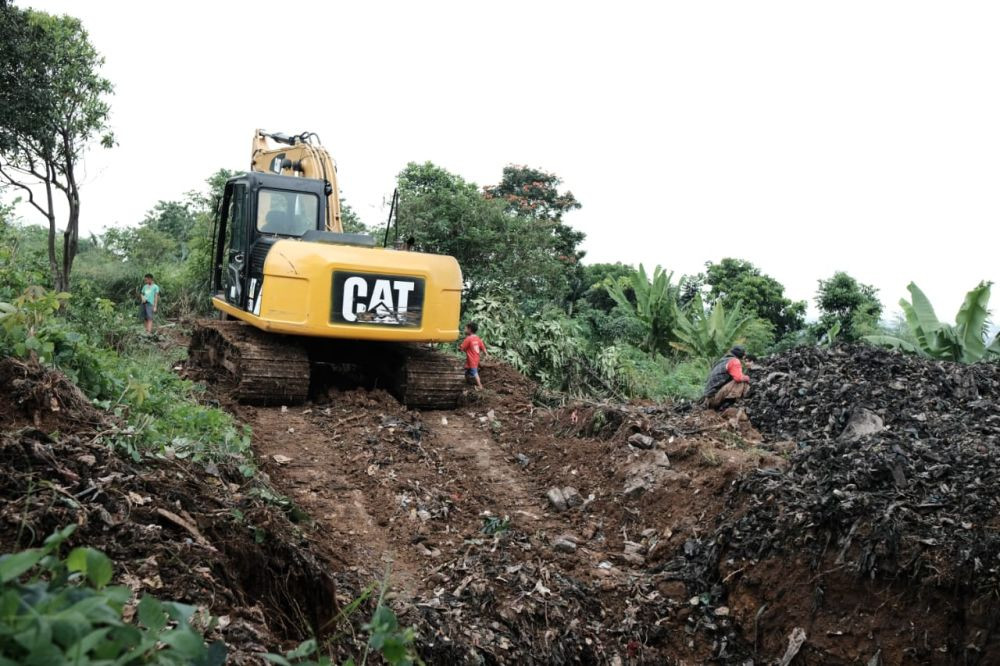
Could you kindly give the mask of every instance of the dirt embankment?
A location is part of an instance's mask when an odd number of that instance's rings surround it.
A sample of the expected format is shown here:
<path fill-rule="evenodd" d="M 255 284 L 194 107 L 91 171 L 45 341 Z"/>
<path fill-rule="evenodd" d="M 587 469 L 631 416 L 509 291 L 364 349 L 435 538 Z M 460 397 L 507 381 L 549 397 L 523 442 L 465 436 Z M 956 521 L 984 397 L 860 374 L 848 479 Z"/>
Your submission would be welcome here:
<path fill-rule="evenodd" d="M 72 523 L 78 526 L 68 545 L 87 545 L 104 550 L 115 562 L 115 580 L 137 592 L 193 604 L 220 618 L 212 637 L 224 639 L 229 647 L 229 663 L 261 663 L 259 653 L 281 642 L 306 637 L 333 617 L 335 592 L 328 562 L 299 546 L 303 536 L 281 511 L 251 494 L 251 483 L 235 469 L 200 467 L 166 457 L 134 464 L 110 450 L 102 435 L 121 431 L 105 414 L 95 410 L 85 396 L 61 374 L 6 357 L 0 360 L 0 511 L 0 541 L 3 553 L 38 545 L 52 532 Z"/>

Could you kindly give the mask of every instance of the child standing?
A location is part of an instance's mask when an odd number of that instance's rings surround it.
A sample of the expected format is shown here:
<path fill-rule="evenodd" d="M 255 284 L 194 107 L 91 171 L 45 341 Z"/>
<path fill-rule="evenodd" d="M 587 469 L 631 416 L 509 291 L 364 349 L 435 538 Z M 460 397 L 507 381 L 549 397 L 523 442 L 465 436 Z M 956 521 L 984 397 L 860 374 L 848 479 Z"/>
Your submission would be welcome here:
<path fill-rule="evenodd" d="M 478 328 L 477 322 L 468 322 L 465 327 L 465 332 L 466 336 L 459 346 L 460 350 L 465 352 L 466 356 L 465 373 L 467 378 L 471 378 L 475 380 L 476 390 L 481 390 L 482 386 L 478 369 L 479 369 L 480 355 L 486 355 L 486 349 L 482 339 L 476 335 Z"/>
<path fill-rule="evenodd" d="M 147 333 L 152 333 L 153 319 L 153 315 L 157 311 L 159 300 L 160 287 L 154 283 L 154 279 L 152 274 L 147 273 L 144 277 L 144 282 L 140 289 L 140 316 L 144 323 L 145 329 Z"/>

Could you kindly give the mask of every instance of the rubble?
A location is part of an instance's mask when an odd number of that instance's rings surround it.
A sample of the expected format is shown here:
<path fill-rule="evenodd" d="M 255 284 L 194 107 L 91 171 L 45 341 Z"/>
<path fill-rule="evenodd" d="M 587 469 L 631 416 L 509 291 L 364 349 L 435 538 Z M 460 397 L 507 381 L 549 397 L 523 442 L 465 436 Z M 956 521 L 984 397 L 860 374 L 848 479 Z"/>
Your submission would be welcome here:
<path fill-rule="evenodd" d="M 663 568 L 706 594 L 711 604 L 732 609 L 749 641 L 763 617 L 781 616 L 782 624 L 771 627 L 785 636 L 783 664 L 809 650 L 828 650 L 849 662 L 844 642 L 836 643 L 839 627 L 857 595 L 885 599 L 880 609 L 855 622 L 881 630 L 855 628 L 856 648 L 867 650 L 865 659 L 878 652 L 885 662 L 953 663 L 955 658 L 984 664 L 1000 657 L 1000 646 L 993 630 L 1000 616 L 994 606 L 976 600 L 1000 595 L 1000 534 L 997 529 L 1000 502 L 1000 365 L 957 365 L 860 345 L 828 349 L 800 347 L 766 360 L 745 407 L 751 421 L 769 442 L 793 442 L 787 470 L 759 467 L 736 482 L 712 533 L 686 543 L 682 554 Z M 905 635 L 927 607 L 936 608 L 937 621 L 923 624 L 923 638 Z M 779 655 L 776 634 L 770 633 L 765 643 L 772 655 Z M 810 599 L 796 610 L 792 598 Z M 826 621 L 836 630 L 815 632 Z M 800 626 L 811 626 L 808 640 Z"/>

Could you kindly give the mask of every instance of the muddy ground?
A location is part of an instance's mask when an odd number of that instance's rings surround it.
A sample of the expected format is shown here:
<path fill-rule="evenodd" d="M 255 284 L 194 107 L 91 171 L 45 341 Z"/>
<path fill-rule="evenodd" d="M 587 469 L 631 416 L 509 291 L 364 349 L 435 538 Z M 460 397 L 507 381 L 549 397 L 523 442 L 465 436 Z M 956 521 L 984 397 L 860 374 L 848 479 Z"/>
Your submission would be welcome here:
<path fill-rule="evenodd" d="M 373 582 L 388 581 L 390 603 L 403 623 L 417 627 L 422 658 L 433 664 L 646 664 L 753 663 L 836 664 L 991 663 L 993 625 L 961 621 L 970 604 L 959 586 L 861 575 L 837 562 L 836 538 L 829 557 L 786 549 L 755 557 L 727 550 L 749 518 L 748 479 L 782 479 L 807 459 L 800 443 L 758 433 L 742 411 L 708 412 L 690 405 L 617 405 L 540 399 L 533 384 L 501 364 L 487 363 L 482 372 L 486 391 L 469 392 L 460 408 L 444 412 L 406 410 L 384 391 L 323 389 L 307 405 L 261 408 L 230 402 L 224 382 L 212 377 L 208 400 L 216 401 L 252 427 L 260 474 L 249 481 L 233 470 L 203 471 L 170 459 L 135 467 L 94 444 L 104 418 L 84 405 L 54 413 L 52 399 L 76 401 L 69 386 L 50 394 L 40 388 L 57 381 L 50 372 L 0 394 L 0 407 L 17 416 L 0 421 L 5 460 L 13 460 L 0 484 L 5 502 L 0 530 L 4 543 L 28 544 L 24 523 L 39 535 L 71 519 L 83 526 L 79 537 L 108 551 L 123 566 L 118 577 L 137 588 L 199 604 L 225 620 L 221 633 L 230 645 L 234 663 L 254 663 L 264 646 L 291 645 L 319 628 L 338 657 L 360 653 L 365 639 L 360 629 L 371 599 L 346 621 L 336 615 Z M 54 480 L 55 489 L 35 490 L 42 478 Z M 991 590 L 980 590 L 979 603 L 996 600 Z M 58 500 L 68 493 L 80 506 Z M 956 650 L 963 641 L 976 649 Z"/>
<path fill-rule="evenodd" d="M 358 580 L 376 580 L 389 573 L 394 607 L 404 621 L 419 627 L 423 656 L 431 663 L 702 663 L 721 653 L 735 635 L 724 610 L 713 609 L 707 632 L 700 612 L 693 614 L 688 585 L 656 568 L 709 529 L 727 490 L 743 473 L 759 467 L 782 468 L 784 459 L 762 446 L 759 436 L 737 412 L 726 417 L 697 410 L 677 414 L 668 409 L 575 404 L 554 408 L 537 407 L 533 385 L 500 364 L 487 364 L 482 371 L 487 390 L 468 394 L 464 406 L 448 412 L 411 412 L 382 391 L 329 391 L 306 406 L 266 408 L 227 404 L 254 429 L 254 447 L 270 479 L 315 521 L 308 539 L 337 572 L 350 572 Z"/>

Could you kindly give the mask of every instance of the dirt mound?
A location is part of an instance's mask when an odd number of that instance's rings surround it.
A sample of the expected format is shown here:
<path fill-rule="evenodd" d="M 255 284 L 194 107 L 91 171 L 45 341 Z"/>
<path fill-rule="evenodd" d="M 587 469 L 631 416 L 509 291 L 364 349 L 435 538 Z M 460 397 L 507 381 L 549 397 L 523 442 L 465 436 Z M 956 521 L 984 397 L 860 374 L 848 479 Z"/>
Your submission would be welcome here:
<path fill-rule="evenodd" d="M 757 470 L 741 481 L 729 498 L 717 529 L 670 565 L 701 585 L 711 604 L 727 603 L 741 624 L 749 644 L 769 655 L 780 654 L 796 626 L 808 635 L 800 657 L 806 663 L 957 663 L 993 663 L 1000 659 L 1000 641 L 995 633 L 1000 614 L 994 601 L 1000 590 L 1000 496 L 1000 368 L 991 365 L 959 366 L 862 346 L 832 349 L 800 348 L 766 361 L 747 408 L 752 421 L 768 439 L 793 442 L 787 471 Z"/>
<path fill-rule="evenodd" d="M 99 441 L 98 433 L 114 430 L 64 376 L 36 365 L 4 358 L 0 363 L 2 373 L 0 439 L 0 537 L 4 553 L 37 545 L 52 532 L 71 523 L 79 526 L 69 545 L 86 545 L 103 550 L 115 561 L 116 581 L 142 593 L 197 605 L 222 618 L 216 632 L 230 647 L 230 663 L 259 663 L 256 654 L 287 640 L 311 637 L 312 629 L 328 623 L 338 610 L 327 564 L 301 545 L 302 535 L 280 508 L 266 501 L 265 487 L 244 478 L 237 470 L 222 467 L 208 471 L 180 461 L 166 459 L 129 463 Z"/>
<path fill-rule="evenodd" d="M 0 364 L 0 428 L 31 424 L 35 427 L 50 430 L 67 427 L 75 428 L 100 425 L 104 420 L 81 390 L 62 374 L 48 371 L 36 362 L 24 361 L 9 357 L 2 357 Z"/>

